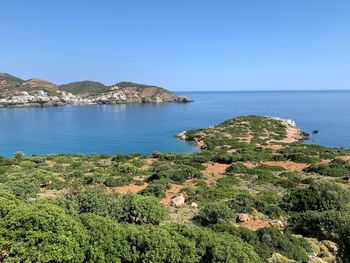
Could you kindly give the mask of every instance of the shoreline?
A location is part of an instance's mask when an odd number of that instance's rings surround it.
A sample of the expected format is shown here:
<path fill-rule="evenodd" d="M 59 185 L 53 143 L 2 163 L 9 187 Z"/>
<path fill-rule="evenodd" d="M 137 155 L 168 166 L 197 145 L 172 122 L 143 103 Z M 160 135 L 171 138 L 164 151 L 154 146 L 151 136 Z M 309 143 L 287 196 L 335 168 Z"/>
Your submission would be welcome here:
<path fill-rule="evenodd" d="M 0 104 L 0 109 L 7 108 L 45 108 L 54 107 L 73 106 L 77 106 L 98 105 L 123 105 L 134 104 L 138 105 L 145 104 L 161 104 L 168 103 L 185 104 L 190 103 L 195 101 L 189 99 L 188 101 L 163 101 L 159 102 L 153 101 L 147 102 L 149 101 L 135 102 L 103 102 L 75 103 L 66 103 L 62 102 L 49 104 L 33 103 L 28 103 L 9 105 Z"/>

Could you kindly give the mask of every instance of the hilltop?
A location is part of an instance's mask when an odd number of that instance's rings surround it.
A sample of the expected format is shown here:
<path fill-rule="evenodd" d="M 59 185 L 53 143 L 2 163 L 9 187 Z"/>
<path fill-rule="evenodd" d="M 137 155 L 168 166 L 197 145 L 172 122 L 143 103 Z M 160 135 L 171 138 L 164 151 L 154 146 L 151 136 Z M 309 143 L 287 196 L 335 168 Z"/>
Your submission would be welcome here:
<path fill-rule="evenodd" d="M 0 73 L 0 106 L 4 107 L 25 106 L 54 106 L 70 104 L 113 104 L 136 103 L 149 103 L 178 102 L 183 103 L 191 101 L 185 97 L 180 97 L 169 91 L 160 87 L 134 83 L 130 82 L 121 82 L 111 86 L 107 86 L 101 83 L 92 81 L 82 81 L 74 82 L 62 85 L 57 85 L 48 81 L 35 78 L 28 80 L 24 80 L 6 73 Z"/>
<path fill-rule="evenodd" d="M 350 154 L 348 150 L 331 148 L 303 143 L 305 136 L 293 121 L 269 117 L 243 116 L 231 119 L 212 127 L 181 132 L 179 137 L 201 147 L 202 151 L 193 154 L 155 153 L 151 155 L 134 154 L 98 155 L 55 155 L 27 157 L 19 151 L 14 158 L 0 158 L 0 233 L 1 261 L 22 261 L 29 258 L 34 261 L 69 262 L 283 262 L 349 262 L 350 237 Z"/>

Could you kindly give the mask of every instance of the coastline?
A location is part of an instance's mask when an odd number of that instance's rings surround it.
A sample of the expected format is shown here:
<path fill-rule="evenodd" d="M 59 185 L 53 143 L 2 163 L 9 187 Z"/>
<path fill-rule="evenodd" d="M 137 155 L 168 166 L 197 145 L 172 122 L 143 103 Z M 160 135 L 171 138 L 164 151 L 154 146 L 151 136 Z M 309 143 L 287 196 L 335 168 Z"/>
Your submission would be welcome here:
<path fill-rule="evenodd" d="M 152 104 L 173 103 L 189 103 L 194 102 L 193 100 L 189 99 L 179 99 L 181 100 L 167 101 L 142 101 L 138 102 L 132 101 L 130 102 L 126 101 L 120 102 L 116 101 L 110 102 L 75 102 L 71 103 L 63 102 L 58 102 L 48 103 L 44 102 L 22 103 L 15 103 L 17 104 L 10 103 L 6 104 L 2 103 L 2 105 L 0 102 L 0 108 L 20 108 L 33 107 L 37 108 L 50 107 L 55 107 L 66 106 L 73 105 L 71 106 L 94 105 L 114 105 L 135 104 Z"/>

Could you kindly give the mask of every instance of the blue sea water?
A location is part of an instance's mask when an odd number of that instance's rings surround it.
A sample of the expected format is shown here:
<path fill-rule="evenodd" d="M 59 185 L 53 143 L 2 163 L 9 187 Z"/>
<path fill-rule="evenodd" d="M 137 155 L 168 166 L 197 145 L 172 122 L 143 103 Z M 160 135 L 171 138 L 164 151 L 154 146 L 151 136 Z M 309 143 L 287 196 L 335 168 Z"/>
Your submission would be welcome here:
<path fill-rule="evenodd" d="M 194 99 L 194 103 L 182 104 L 171 103 L 159 104 L 125 105 L 95 105 L 40 108 L 0 108 L 0 156 L 13 156 L 16 151 L 24 151 L 27 155 L 36 154 L 73 153 L 103 153 L 107 154 L 140 152 L 148 154 L 155 151 L 185 153 L 189 153 L 198 150 L 195 146 L 177 139 L 173 136 L 184 130 L 206 127 L 216 124 L 233 117 L 243 115 L 258 115 L 275 116 L 294 119 L 303 131 L 310 132 L 317 128 L 321 133 L 312 137 L 312 142 L 326 146 L 350 148 L 350 91 L 272 91 L 250 92 L 187 92 L 178 94 L 188 96 Z"/>

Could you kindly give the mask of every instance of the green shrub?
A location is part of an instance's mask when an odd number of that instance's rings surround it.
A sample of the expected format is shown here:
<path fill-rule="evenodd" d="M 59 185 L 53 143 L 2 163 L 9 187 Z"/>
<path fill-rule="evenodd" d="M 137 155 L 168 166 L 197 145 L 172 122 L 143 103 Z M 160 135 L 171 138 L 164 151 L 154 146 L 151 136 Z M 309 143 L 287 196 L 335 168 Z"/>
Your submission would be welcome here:
<path fill-rule="evenodd" d="M 249 192 L 245 191 L 243 192 L 242 190 L 242 192 L 235 194 L 233 198 L 229 203 L 229 207 L 238 213 L 251 213 L 256 201 L 254 197 Z"/>
<path fill-rule="evenodd" d="M 120 186 L 129 185 L 132 181 L 132 177 L 126 176 L 122 176 L 124 177 L 118 178 L 110 177 L 105 180 L 104 184 L 108 187 L 116 187 Z"/>
<path fill-rule="evenodd" d="M 342 262 L 350 262 L 350 215 L 349 211 L 338 211 L 330 210 L 321 212 L 315 211 L 309 211 L 295 215 L 290 220 L 296 232 L 304 235 L 316 237 L 320 239 L 327 239 L 335 241 L 340 247 L 340 257 L 342 260 Z"/>
<path fill-rule="evenodd" d="M 121 221 L 130 223 L 143 224 L 158 224 L 167 218 L 169 214 L 168 208 L 162 206 L 157 198 L 150 196 L 144 196 L 134 195 L 128 194 L 123 197 L 123 203 L 122 207 L 123 209 Z"/>
<path fill-rule="evenodd" d="M 231 210 L 229 206 L 223 203 L 212 203 L 214 204 L 209 204 L 202 208 L 199 212 L 195 219 L 195 221 L 204 226 L 210 225 L 213 224 L 223 223 L 228 221 L 232 221 L 234 218 L 234 214 L 232 210 Z"/>
<path fill-rule="evenodd" d="M 121 262 L 122 259 L 126 261 L 131 262 L 133 257 L 133 252 L 126 238 L 124 233 L 123 226 L 117 224 L 111 219 L 99 216 L 93 214 L 85 213 L 80 216 L 82 223 L 88 232 L 89 236 L 89 248 L 86 254 L 84 262 Z"/>
<path fill-rule="evenodd" d="M 259 238 L 260 242 L 268 246 L 272 250 L 282 254 L 286 256 L 287 258 L 296 260 L 299 262 L 305 262 L 309 259 L 308 254 L 309 247 L 306 242 L 301 239 L 296 238 L 288 232 L 283 233 L 278 229 L 271 227 L 269 228 L 264 228 L 257 230 L 257 235 Z"/>
<path fill-rule="evenodd" d="M 317 173 L 324 176 L 341 177 L 349 177 L 350 175 L 350 168 L 345 161 L 337 160 L 335 160 L 328 164 L 322 164 L 312 165 L 308 167 L 303 170 L 304 172 L 313 173 Z"/>
<path fill-rule="evenodd" d="M 24 259 L 36 262 L 61 262 L 74 261 L 81 262 L 84 260 L 88 237 L 85 230 L 79 221 L 66 214 L 64 210 L 56 206 L 50 205 L 39 204 L 37 205 L 21 205 L 11 210 L 0 222 L 0 247 L 7 250 L 7 254 L 3 256 L 5 261 L 14 262 L 22 262 Z"/>
<path fill-rule="evenodd" d="M 290 193 L 284 196 L 282 203 L 282 207 L 288 211 L 303 212 L 303 211 L 312 210 L 326 211 L 327 210 L 345 210 L 350 202 L 350 191 L 343 186 L 332 181 L 326 180 L 316 180 L 311 183 L 309 188 L 305 189 L 292 189 Z"/>
<path fill-rule="evenodd" d="M 161 180 L 156 180 L 158 181 L 153 181 L 149 184 L 147 188 L 141 191 L 140 194 L 146 196 L 154 196 L 158 198 L 164 198 L 166 190 L 169 189 L 170 185 L 167 181 Z"/>

